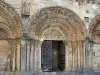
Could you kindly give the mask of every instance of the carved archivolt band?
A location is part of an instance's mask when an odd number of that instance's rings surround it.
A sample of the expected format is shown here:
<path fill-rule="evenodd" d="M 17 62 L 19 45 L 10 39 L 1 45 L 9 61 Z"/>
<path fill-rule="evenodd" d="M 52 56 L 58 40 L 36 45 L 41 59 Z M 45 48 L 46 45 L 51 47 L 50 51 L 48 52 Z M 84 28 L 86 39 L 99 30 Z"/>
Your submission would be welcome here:
<path fill-rule="evenodd" d="M 22 29 L 21 25 L 22 25 L 20 18 L 14 8 L 10 6 L 10 5 L 6 3 L 2 0 L 0 0 L 0 16 L 4 18 L 7 22 L 9 24 L 6 24 L 6 28 L 7 26 L 10 30 L 12 34 L 12 35 L 9 36 L 17 37 L 22 36 Z M 3 29 L 4 29 L 4 28 L 3 27 Z M 8 30 L 8 32 L 9 32 L 9 31 Z"/>
<path fill-rule="evenodd" d="M 96 23 L 100 22 L 100 14 L 98 14 L 98 16 L 97 14 L 91 22 L 89 26 L 89 36 L 91 40 L 94 38 L 93 32 L 94 33 L 96 28 L 98 27 L 95 27 L 99 24 Z"/>
<path fill-rule="evenodd" d="M 40 35 L 40 33 L 42 34 L 45 30 L 46 29 L 52 28 L 52 25 L 56 30 L 57 26 L 59 30 L 61 30 L 62 33 L 65 34 L 65 37 L 72 37 L 69 39 L 73 39 L 75 40 L 79 39 L 81 40 L 85 38 L 85 27 L 83 21 L 72 11 L 66 8 L 60 7 L 61 6 L 58 6 L 54 7 L 47 7 L 40 10 L 34 15 L 30 18 L 26 27 L 26 31 L 30 36 L 37 36 L 42 37 L 38 35 Z M 34 35 L 33 34 L 34 32 Z M 72 38 L 73 37 L 75 38 Z"/>

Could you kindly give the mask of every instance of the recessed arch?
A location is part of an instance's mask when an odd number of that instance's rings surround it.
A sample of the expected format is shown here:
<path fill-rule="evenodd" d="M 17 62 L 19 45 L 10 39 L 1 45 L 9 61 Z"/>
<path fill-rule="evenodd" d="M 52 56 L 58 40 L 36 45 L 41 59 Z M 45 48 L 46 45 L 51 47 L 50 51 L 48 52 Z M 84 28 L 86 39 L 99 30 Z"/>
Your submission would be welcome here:
<path fill-rule="evenodd" d="M 43 41 L 48 40 L 46 41 L 63 41 L 65 46 L 65 63 L 64 61 L 65 65 L 63 66 L 67 66 L 70 69 L 79 69 L 76 67 L 80 67 L 79 68 L 84 66 L 83 61 L 84 60 L 80 60 L 82 59 L 84 55 L 83 51 L 84 49 L 82 48 L 84 48 L 82 40 L 84 40 L 86 36 L 85 37 L 86 31 L 85 26 L 83 22 L 78 15 L 73 12 L 72 10 L 59 6 L 55 6 L 53 7 L 49 7 L 43 8 L 38 11 L 37 12 L 37 13 L 30 17 L 26 27 L 25 28 L 25 32 L 27 32 L 28 36 L 32 37 L 32 38 L 36 37 L 35 38 L 39 39 L 38 42 L 37 46 L 38 50 L 37 48 L 36 54 L 38 54 L 40 55 L 35 58 L 37 58 L 36 61 L 36 63 L 38 58 L 39 60 L 40 58 L 39 65 L 40 66 L 36 65 L 40 70 L 41 66 L 41 61 L 44 62 L 41 59 L 41 53 L 42 49 L 41 49 Z M 43 38 L 43 36 L 47 36 L 45 35 L 49 34 L 49 37 L 52 39 L 46 38 L 48 39 Z M 57 38 L 56 39 L 53 37 L 59 37 L 59 34 L 62 38 L 63 39 Z M 68 52 L 68 60 L 66 56 L 67 56 L 67 50 Z M 48 50 L 49 48 L 51 46 L 48 46 L 48 48 L 46 47 Z M 58 34 L 54 36 L 52 34 Z M 55 33 L 51 33 L 51 31 L 53 32 Z M 80 59 L 78 59 L 79 56 Z M 56 42 L 58 43 L 60 42 Z M 49 50 L 48 51 L 49 53 Z"/>

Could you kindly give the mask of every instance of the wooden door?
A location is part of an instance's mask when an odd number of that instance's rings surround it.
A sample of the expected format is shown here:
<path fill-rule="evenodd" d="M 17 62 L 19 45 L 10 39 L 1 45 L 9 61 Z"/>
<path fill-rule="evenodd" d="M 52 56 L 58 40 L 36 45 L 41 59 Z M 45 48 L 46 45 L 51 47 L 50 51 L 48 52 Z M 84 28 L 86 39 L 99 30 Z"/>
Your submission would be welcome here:
<path fill-rule="evenodd" d="M 65 46 L 63 42 L 60 42 L 59 46 L 60 44 L 59 48 L 60 46 L 58 53 L 59 51 L 59 57 L 58 55 L 59 58 L 59 62 L 58 60 L 59 64 L 59 68 L 62 70 L 66 69 L 65 68 Z"/>
<path fill-rule="evenodd" d="M 52 71 L 52 41 L 45 40 L 42 45 L 41 50 L 41 65 L 42 71 Z"/>

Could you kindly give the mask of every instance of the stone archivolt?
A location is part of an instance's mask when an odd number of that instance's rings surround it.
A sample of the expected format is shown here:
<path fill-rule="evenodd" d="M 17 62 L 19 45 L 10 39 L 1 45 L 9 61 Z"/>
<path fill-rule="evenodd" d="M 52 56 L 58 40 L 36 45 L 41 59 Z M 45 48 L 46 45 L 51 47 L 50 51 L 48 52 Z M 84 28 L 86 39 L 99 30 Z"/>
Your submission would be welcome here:
<path fill-rule="evenodd" d="M 0 39 L 6 39 L 11 37 L 12 35 L 13 37 L 11 30 L 6 26 L 8 25 L 1 22 L 0 25 L 0 35 L 1 33 Z M 3 35 L 7 35 L 5 37 Z M 3 34 L 3 33 L 4 33 L 5 34 Z"/>
<path fill-rule="evenodd" d="M 100 14 L 98 14 L 91 22 L 89 28 L 89 36 L 91 40 L 97 43 L 99 43 L 100 39 Z"/>
<path fill-rule="evenodd" d="M 30 18 L 30 19 L 27 26 L 26 27 L 27 29 L 25 30 L 29 32 L 28 33 L 31 33 L 30 35 L 32 36 L 32 32 L 33 33 L 35 33 L 36 37 L 37 36 L 41 37 L 38 35 L 45 30 L 42 30 L 46 28 L 44 27 L 48 27 L 48 29 L 53 25 L 55 25 L 61 28 L 63 29 L 61 30 L 62 29 L 60 29 L 62 32 L 64 34 L 70 35 L 68 36 L 65 35 L 67 37 L 74 36 L 74 38 L 71 37 L 71 39 L 72 39 L 76 40 L 77 38 L 77 37 L 76 36 L 79 35 L 78 38 L 79 39 L 81 40 L 84 39 L 85 35 L 84 32 L 85 34 L 85 28 L 83 23 L 79 17 L 74 13 L 70 10 L 62 7 L 46 7 L 48 8 L 44 8 L 42 9 Z M 35 29 L 35 30 L 34 32 L 31 30 Z M 66 39 L 71 40 L 67 38 L 66 38 Z M 66 30 L 64 31 L 62 31 L 62 30 Z"/>
<path fill-rule="evenodd" d="M 22 29 L 21 25 L 22 25 L 19 17 L 14 8 L 13 8 L 8 4 L 1 0 L 0 1 L 0 16 L 1 16 L 9 23 L 5 25 L 10 29 L 11 33 L 12 31 L 12 35 L 9 36 L 11 37 L 17 37 L 22 36 Z M 9 32 L 9 31 L 8 30 L 8 32 Z"/>

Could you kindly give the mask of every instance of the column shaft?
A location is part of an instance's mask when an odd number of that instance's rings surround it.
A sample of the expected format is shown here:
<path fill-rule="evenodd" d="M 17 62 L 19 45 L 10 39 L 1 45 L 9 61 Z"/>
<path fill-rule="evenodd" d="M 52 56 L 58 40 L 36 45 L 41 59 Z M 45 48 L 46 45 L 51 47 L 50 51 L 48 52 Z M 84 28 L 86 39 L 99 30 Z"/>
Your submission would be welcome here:
<path fill-rule="evenodd" d="M 26 53 L 26 45 L 25 41 L 21 41 L 21 71 L 26 71 L 26 64 L 27 66 L 26 61 L 26 56 L 27 58 Z"/>
<path fill-rule="evenodd" d="M 20 41 L 17 45 L 17 71 L 20 71 Z"/>
<path fill-rule="evenodd" d="M 14 41 L 13 44 L 13 71 L 15 71 L 16 62 L 16 58 L 15 60 L 16 56 L 16 46 Z"/>

